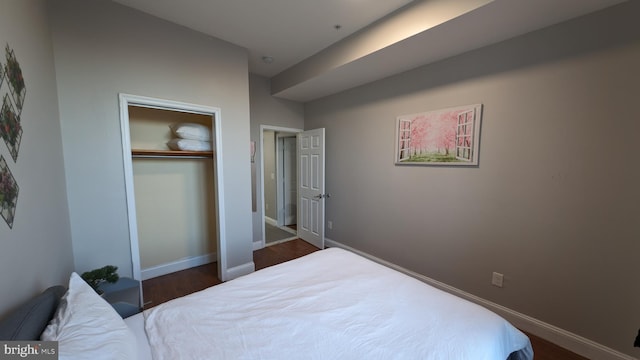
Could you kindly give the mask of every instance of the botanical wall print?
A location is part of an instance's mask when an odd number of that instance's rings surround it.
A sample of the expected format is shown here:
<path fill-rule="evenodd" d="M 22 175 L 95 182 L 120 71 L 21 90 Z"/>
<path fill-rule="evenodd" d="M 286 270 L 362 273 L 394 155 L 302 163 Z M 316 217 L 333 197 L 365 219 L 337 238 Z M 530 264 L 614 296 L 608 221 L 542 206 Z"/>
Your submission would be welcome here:
<path fill-rule="evenodd" d="M 403 165 L 433 165 L 466 166 L 478 164 L 479 137 L 482 113 L 482 103 L 458 107 L 399 116 L 396 123 L 396 164 Z"/>
<path fill-rule="evenodd" d="M 0 61 L 0 92 L 2 99 L 0 109 L 0 136 L 4 141 L 8 148 L 14 162 L 16 162 L 21 141 L 23 131 L 20 120 L 26 92 L 26 88 L 21 68 L 16 58 L 14 51 L 7 44 L 5 48 L 5 54 L 6 62 Z M 12 228 L 14 220 L 19 188 L 15 179 L 4 157 L 0 154 L 0 214 L 10 228 Z"/>
<path fill-rule="evenodd" d="M 2 62 L 0 60 L 0 89 L 1 89 L 4 82 L 5 77 L 4 66 Z"/>
<path fill-rule="evenodd" d="M 5 54 L 6 62 L 3 66 L 0 61 L 0 89 L 2 89 L 2 105 L 0 109 L 0 135 L 6 144 L 14 161 L 16 163 L 22 136 L 22 128 L 20 120 L 26 92 L 26 88 L 21 68 L 13 50 L 7 44 L 5 48 Z"/>
<path fill-rule="evenodd" d="M 23 131 L 20 122 L 20 117 L 16 112 L 9 98 L 8 93 L 3 96 L 2 106 L 0 109 L 0 135 L 4 140 L 15 163 L 17 158 Z"/>
<path fill-rule="evenodd" d="M 5 50 L 6 54 L 6 64 L 4 67 L 4 71 L 9 85 L 9 89 L 19 114 L 21 113 L 26 92 L 25 84 L 21 68 L 16 58 L 13 50 L 12 50 L 7 43 Z"/>
<path fill-rule="evenodd" d="M 0 154 L 0 214 L 11 229 L 14 221 L 15 212 L 19 190 L 19 188 L 3 156 Z"/>

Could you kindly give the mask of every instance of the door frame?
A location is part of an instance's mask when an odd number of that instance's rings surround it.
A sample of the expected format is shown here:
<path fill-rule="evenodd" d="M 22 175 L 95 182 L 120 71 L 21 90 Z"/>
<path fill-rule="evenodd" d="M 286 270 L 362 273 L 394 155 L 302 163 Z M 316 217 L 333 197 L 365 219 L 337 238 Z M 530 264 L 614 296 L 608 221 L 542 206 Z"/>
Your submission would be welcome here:
<path fill-rule="evenodd" d="M 254 250 L 260 249 L 266 246 L 265 212 L 264 175 L 264 130 L 278 132 L 298 133 L 303 131 L 303 129 L 285 127 L 268 125 L 260 125 L 260 139 L 259 144 L 260 158 L 260 196 L 260 207 L 261 213 L 260 217 L 261 239 L 258 247 L 254 246 Z"/>
<path fill-rule="evenodd" d="M 225 209 L 222 171 L 223 167 L 222 144 L 222 124 L 220 108 L 147 97 L 120 93 L 119 98 L 121 133 L 123 154 L 125 189 L 127 209 L 133 278 L 137 280 L 142 280 L 136 209 L 134 188 L 133 165 L 131 154 L 131 144 L 129 124 L 129 106 L 134 106 L 173 111 L 191 113 L 210 116 L 212 120 L 212 139 L 214 139 L 213 184 L 214 188 L 216 215 L 212 221 L 216 221 L 218 274 L 227 274 L 227 251 L 225 223 L 224 219 Z M 142 287 L 140 295 L 142 300 Z"/>

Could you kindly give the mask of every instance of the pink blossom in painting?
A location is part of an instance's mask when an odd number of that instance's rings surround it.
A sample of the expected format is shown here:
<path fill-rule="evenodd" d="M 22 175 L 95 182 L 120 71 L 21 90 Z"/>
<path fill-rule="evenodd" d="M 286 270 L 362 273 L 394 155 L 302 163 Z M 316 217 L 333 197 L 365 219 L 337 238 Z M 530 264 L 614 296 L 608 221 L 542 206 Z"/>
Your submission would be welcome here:
<path fill-rule="evenodd" d="M 473 153 L 474 137 L 475 122 L 480 120 L 475 118 L 480 108 L 476 105 L 464 107 L 455 108 L 398 117 L 399 137 L 399 162 L 423 162 L 436 163 L 469 162 L 474 159 Z"/>

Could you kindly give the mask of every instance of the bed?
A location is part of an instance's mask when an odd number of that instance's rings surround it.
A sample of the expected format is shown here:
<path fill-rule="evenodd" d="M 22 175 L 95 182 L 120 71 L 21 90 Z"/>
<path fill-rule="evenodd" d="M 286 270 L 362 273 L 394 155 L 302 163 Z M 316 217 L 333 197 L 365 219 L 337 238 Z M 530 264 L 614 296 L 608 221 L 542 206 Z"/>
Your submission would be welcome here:
<path fill-rule="evenodd" d="M 418 359 L 533 360 L 533 352 L 528 338 L 503 318 L 484 308 L 345 250 L 332 248 L 316 252 L 165 303 L 123 320 L 74 273 L 71 277 L 68 289 L 56 311 L 46 323 L 40 339 L 59 341 L 60 358 L 85 358 L 94 360 L 107 353 L 109 359 L 351 359 Z"/>

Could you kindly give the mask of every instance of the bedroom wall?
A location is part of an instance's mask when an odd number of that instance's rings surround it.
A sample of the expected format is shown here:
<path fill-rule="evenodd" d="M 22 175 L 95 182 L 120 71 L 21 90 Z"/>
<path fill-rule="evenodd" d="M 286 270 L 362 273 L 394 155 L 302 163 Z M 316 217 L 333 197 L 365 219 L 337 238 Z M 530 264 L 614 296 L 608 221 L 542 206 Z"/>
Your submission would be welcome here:
<path fill-rule="evenodd" d="M 247 50 L 106 0 L 55 0 L 49 2 L 51 18 L 61 118 L 75 264 L 78 272 L 107 264 L 119 266 L 121 275 L 131 275 L 132 271 L 124 180 L 123 159 L 117 94 L 124 93 L 178 101 L 220 108 L 222 117 L 223 179 L 225 202 L 224 217 L 229 268 L 252 264 L 251 231 L 246 225 L 251 222 L 250 169 L 247 159 L 249 136 L 249 94 Z"/>
<path fill-rule="evenodd" d="M 298 102 L 276 98 L 271 95 L 271 85 L 269 79 L 259 75 L 254 74 L 250 74 L 249 78 L 251 115 L 251 140 L 256 142 L 259 146 L 260 140 L 260 125 L 267 125 L 293 129 L 303 129 L 305 121 L 304 114 L 304 105 Z M 253 213 L 252 219 L 253 229 L 253 239 L 254 243 L 260 242 L 262 238 L 263 214 L 260 202 L 263 195 L 259 185 L 259 180 L 262 175 L 259 164 L 259 160 L 262 155 L 261 149 L 257 146 L 256 157 L 256 197 L 258 202 L 257 211 Z"/>
<path fill-rule="evenodd" d="M 38 0 L 7 0 L 2 2 L 0 14 L 0 64 L 6 64 L 5 46 L 10 45 L 20 65 L 25 82 L 26 92 L 20 122 L 23 130 L 17 160 L 13 160 L 4 141 L 0 139 L 0 154 L 5 160 L 19 188 L 14 221 L 12 228 L 0 217 L 0 289 L 0 318 L 20 303 L 52 285 L 67 283 L 73 264 L 68 205 L 66 195 L 63 154 L 58 110 L 52 45 L 46 13 L 46 2 Z M 3 95 L 8 92 L 6 80 L 0 88 Z"/>
<path fill-rule="evenodd" d="M 139 159 L 134 162 L 136 205 L 141 267 L 144 275 L 146 270 L 158 269 L 173 264 L 187 262 L 186 266 L 192 263 L 208 263 L 216 260 L 217 248 L 215 218 L 215 195 L 211 185 L 214 181 L 212 159 L 177 160 Z"/>
<path fill-rule="evenodd" d="M 636 286 L 640 268 L 639 189 L 640 173 L 635 154 L 640 125 L 636 104 L 640 96 L 640 25 L 633 15 L 640 13 L 639 2 L 629 2 L 610 9 L 427 66 L 310 103 L 305 105 L 305 129 L 326 127 L 326 189 L 333 195 L 326 203 L 326 219 L 333 222 L 333 230 L 327 229 L 327 238 L 352 247 L 624 353 L 639 358 L 640 350 L 632 347 L 640 322 L 640 287 Z M 394 166 L 394 143 L 396 116 L 474 103 L 484 103 L 479 166 L 473 168 Z M 503 289 L 490 285 L 493 270 L 506 275 Z"/>

